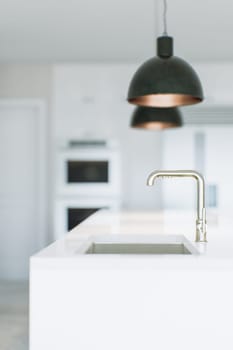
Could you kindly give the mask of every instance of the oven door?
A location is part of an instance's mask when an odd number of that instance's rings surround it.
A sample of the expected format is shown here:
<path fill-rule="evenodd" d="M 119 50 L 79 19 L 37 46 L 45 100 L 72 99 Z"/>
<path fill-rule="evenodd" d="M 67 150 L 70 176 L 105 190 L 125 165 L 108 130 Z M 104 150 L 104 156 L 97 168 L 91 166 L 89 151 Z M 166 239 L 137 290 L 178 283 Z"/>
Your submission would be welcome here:
<path fill-rule="evenodd" d="M 58 198 L 55 203 L 54 218 L 54 240 L 58 239 L 64 236 L 68 232 L 78 225 L 83 221 L 96 212 L 101 209 L 105 209 L 113 212 L 119 210 L 120 206 L 120 201 L 116 199 L 109 199 L 111 198 L 83 198 L 77 199 L 71 198 L 61 199 L 63 198 Z"/>
<path fill-rule="evenodd" d="M 59 156 L 58 167 L 57 171 L 58 177 L 57 190 L 56 192 L 60 195 L 70 195 L 101 196 L 120 196 L 120 177 L 121 173 L 120 168 L 120 161 L 118 152 L 114 150 L 103 149 L 99 150 L 84 149 L 82 150 L 77 150 L 63 151 Z"/>

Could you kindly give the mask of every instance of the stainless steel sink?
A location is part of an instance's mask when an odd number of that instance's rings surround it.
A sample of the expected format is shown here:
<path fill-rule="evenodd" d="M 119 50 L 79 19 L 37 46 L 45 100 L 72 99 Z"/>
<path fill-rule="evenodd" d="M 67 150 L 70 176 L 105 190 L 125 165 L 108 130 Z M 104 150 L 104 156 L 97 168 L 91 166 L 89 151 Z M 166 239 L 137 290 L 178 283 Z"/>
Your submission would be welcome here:
<path fill-rule="evenodd" d="M 170 244 L 142 243 L 93 243 L 86 252 L 86 254 L 192 254 L 188 249 L 183 243 Z"/>
<path fill-rule="evenodd" d="M 102 236 L 93 236 L 88 239 L 85 243 L 81 245 L 79 251 L 77 251 L 78 254 L 93 255 L 105 255 L 109 254 L 122 255 L 169 255 L 195 255 L 199 253 L 194 244 L 193 244 L 182 235 L 106 235 Z"/>

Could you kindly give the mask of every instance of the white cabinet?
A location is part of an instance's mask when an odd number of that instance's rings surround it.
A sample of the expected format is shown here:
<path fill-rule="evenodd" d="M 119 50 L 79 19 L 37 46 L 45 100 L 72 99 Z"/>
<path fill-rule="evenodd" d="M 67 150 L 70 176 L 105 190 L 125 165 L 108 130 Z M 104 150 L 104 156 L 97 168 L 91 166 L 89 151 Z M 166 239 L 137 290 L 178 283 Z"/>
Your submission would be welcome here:
<path fill-rule="evenodd" d="M 233 208 L 233 164 L 232 160 L 233 142 L 233 126 L 229 126 L 221 127 L 219 126 L 206 129 L 206 176 L 209 182 L 210 183 L 217 184 L 217 190 L 218 204 L 219 210 L 226 214 L 229 212 L 232 212 Z"/>
<path fill-rule="evenodd" d="M 163 153 L 163 168 L 166 169 L 170 168 L 175 169 L 194 169 L 200 171 L 204 176 L 206 181 L 207 197 L 207 207 L 216 205 L 219 211 L 227 212 L 233 209 L 233 184 L 232 180 L 233 176 L 233 167 L 231 159 L 231 153 L 233 149 L 233 125 L 223 126 L 216 125 L 216 126 L 187 126 L 175 132 L 168 132 L 164 134 Z M 191 209 L 195 207 L 196 203 L 196 182 L 182 179 L 173 180 L 169 179 L 163 182 L 163 199 L 164 207 L 169 208 Z M 198 141 L 200 135 L 202 139 L 202 145 L 198 148 Z"/>
<path fill-rule="evenodd" d="M 141 130 L 140 131 L 130 128 L 130 119 L 134 106 L 130 105 L 126 100 L 129 83 L 138 66 L 137 64 L 74 64 L 72 65 L 62 64 L 54 66 L 53 105 L 53 127 L 55 147 L 63 140 L 80 138 L 113 139 L 117 140 L 120 146 L 122 162 L 122 168 L 123 204 L 125 208 L 153 209 L 160 206 L 160 195 L 158 187 L 148 189 L 146 185 L 146 178 L 150 171 L 161 166 L 161 133 L 153 133 Z"/>
<path fill-rule="evenodd" d="M 106 137 L 112 136 L 118 129 L 118 125 L 122 125 L 121 120 L 126 119 L 132 109 L 126 101 L 126 97 L 129 81 L 135 69 L 135 65 L 124 65 L 78 64 L 76 65 L 57 65 L 54 69 L 54 111 L 55 135 L 57 138 L 72 137 L 76 137 L 83 134 Z"/>
<path fill-rule="evenodd" d="M 194 162 L 195 157 L 194 153 L 193 140 L 193 128 L 181 128 L 174 130 L 169 130 L 164 133 L 163 146 L 163 169 L 173 170 L 174 169 L 180 170 L 181 169 L 195 169 Z M 163 208 L 169 208 L 190 209 L 194 208 L 195 203 L 194 202 L 196 184 L 193 179 L 185 178 L 173 178 L 171 179 L 164 179 L 162 184 L 163 192 Z"/>

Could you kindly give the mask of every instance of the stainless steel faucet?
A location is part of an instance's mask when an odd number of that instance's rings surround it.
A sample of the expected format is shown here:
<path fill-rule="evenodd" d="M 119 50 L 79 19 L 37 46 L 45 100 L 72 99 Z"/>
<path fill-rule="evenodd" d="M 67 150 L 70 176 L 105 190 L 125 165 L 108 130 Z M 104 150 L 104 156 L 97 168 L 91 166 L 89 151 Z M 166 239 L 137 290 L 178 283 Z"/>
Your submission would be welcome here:
<path fill-rule="evenodd" d="M 196 237 L 195 242 L 207 242 L 206 236 L 207 232 L 206 218 L 205 199 L 205 185 L 203 176 L 197 172 L 192 170 L 159 170 L 151 173 L 147 180 L 147 185 L 150 186 L 154 185 L 155 179 L 160 177 L 164 178 L 175 177 L 191 177 L 197 180 L 197 209 L 196 230 Z"/>

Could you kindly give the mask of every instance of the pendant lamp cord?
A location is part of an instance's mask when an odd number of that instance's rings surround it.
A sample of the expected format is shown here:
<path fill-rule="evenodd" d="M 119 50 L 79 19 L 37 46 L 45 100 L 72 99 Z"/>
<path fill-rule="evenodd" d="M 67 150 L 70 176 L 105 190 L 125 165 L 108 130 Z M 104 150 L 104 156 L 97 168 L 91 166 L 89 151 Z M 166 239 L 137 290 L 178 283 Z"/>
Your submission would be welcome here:
<path fill-rule="evenodd" d="M 163 35 L 166 36 L 168 35 L 167 30 L 167 0 L 163 0 L 164 7 L 163 16 L 163 22 L 164 28 Z"/>

